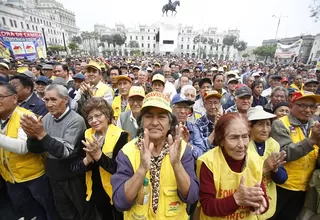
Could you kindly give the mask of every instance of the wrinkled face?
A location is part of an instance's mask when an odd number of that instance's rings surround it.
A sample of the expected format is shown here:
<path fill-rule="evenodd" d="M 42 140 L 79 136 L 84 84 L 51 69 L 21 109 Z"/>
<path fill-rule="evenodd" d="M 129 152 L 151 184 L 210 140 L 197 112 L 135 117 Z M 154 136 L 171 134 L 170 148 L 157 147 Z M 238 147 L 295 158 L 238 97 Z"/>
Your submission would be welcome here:
<path fill-rule="evenodd" d="M 302 84 L 302 75 L 297 75 L 294 81 L 294 84 L 298 85 L 296 86 L 301 86 Z"/>
<path fill-rule="evenodd" d="M 131 89 L 132 84 L 131 82 L 125 79 L 118 80 L 118 83 L 117 83 L 120 94 L 121 95 L 127 96 L 129 93 L 130 87 Z"/>
<path fill-rule="evenodd" d="M 254 77 L 250 76 L 249 78 L 248 76 L 247 82 L 247 86 L 250 87 L 251 87 L 251 86 L 255 79 Z"/>
<path fill-rule="evenodd" d="M 211 97 L 210 97 L 204 100 L 204 106 L 206 110 L 206 114 L 209 116 L 214 117 L 219 113 L 221 106 L 221 104 L 219 98 L 213 96 Z"/>
<path fill-rule="evenodd" d="M 226 127 L 225 131 L 225 137 L 220 146 L 222 146 L 227 154 L 232 158 L 235 160 L 243 160 L 247 153 L 248 146 L 249 142 L 249 137 L 248 128 L 244 121 L 240 120 L 233 120 L 235 121 L 231 123 Z"/>
<path fill-rule="evenodd" d="M 196 97 L 196 94 L 195 94 L 193 89 L 187 89 L 184 93 L 183 95 L 188 99 L 192 101 L 195 101 Z"/>
<path fill-rule="evenodd" d="M 68 75 L 68 72 L 63 70 L 63 69 L 62 65 L 58 65 L 56 66 L 55 67 L 54 72 L 55 76 L 59 77 L 63 77 L 61 78 L 66 79 Z"/>
<path fill-rule="evenodd" d="M 44 70 L 46 69 L 42 70 L 43 74 L 49 78 L 50 79 L 51 78 L 53 74 L 53 70 Z"/>
<path fill-rule="evenodd" d="M 311 92 L 315 94 L 317 94 L 318 86 L 318 84 L 314 83 L 307 83 L 309 84 L 305 84 L 303 88 L 305 91 Z"/>
<path fill-rule="evenodd" d="M 211 85 L 208 83 L 203 83 L 201 87 L 200 88 L 200 93 L 201 97 L 204 97 L 204 94 L 209 91 L 212 90 L 212 85 Z"/>
<path fill-rule="evenodd" d="M 241 97 L 235 97 L 235 103 L 239 112 L 247 112 L 250 107 L 251 107 L 253 99 L 252 96 L 248 95 Z"/>
<path fill-rule="evenodd" d="M 116 80 L 115 80 L 118 75 L 119 77 L 119 71 L 116 69 L 114 69 L 110 71 L 110 79 L 113 85 L 114 84 L 116 83 Z"/>
<path fill-rule="evenodd" d="M 164 88 L 164 83 L 162 81 L 156 80 L 157 81 L 153 81 L 152 84 L 152 90 L 155 91 L 163 93 L 161 92 L 163 92 L 165 87 Z"/>
<path fill-rule="evenodd" d="M 289 115 L 290 111 L 290 108 L 287 106 L 282 106 L 278 108 L 277 108 L 275 112 L 275 113 L 277 116 L 277 118 L 280 118 L 284 116 Z"/>
<path fill-rule="evenodd" d="M 216 76 L 214 83 L 214 88 L 218 90 L 221 90 L 223 86 L 223 81 L 224 79 L 222 75 L 217 75 L 219 76 Z"/>
<path fill-rule="evenodd" d="M 188 117 L 189 112 L 190 114 L 191 108 L 187 103 L 178 103 L 174 105 L 172 111 L 173 109 L 173 113 L 177 116 L 178 121 L 184 124 L 187 121 Z"/>
<path fill-rule="evenodd" d="M 316 108 L 315 100 L 311 98 L 302 98 L 304 99 L 297 100 L 294 102 L 291 110 L 293 115 L 294 116 L 298 119 L 305 122 L 309 120 L 312 116 L 316 110 L 317 106 Z"/>
<path fill-rule="evenodd" d="M 252 126 L 251 131 L 251 137 L 253 141 L 258 142 L 262 142 L 266 141 L 269 137 L 269 136 L 271 129 L 271 123 L 270 119 L 266 119 L 264 120 L 260 120 L 258 121 Z"/>
<path fill-rule="evenodd" d="M 254 87 L 253 92 L 256 96 L 260 96 L 263 90 L 263 86 L 262 83 Z"/>
<path fill-rule="evenodd" d="M 143 71 L 140 71 L 138 74 L 138 79 L 139 83 L 146 83 L 148 79 L 147 73 Z"/>
<path fill-rule="evenodd" d="M 184 88 L 182 87 L 189 84 L 189 79 L 186 77 L 181 77 L 180 80 L 180 88 Z"/>
<path fill-rule="evenodd" d="M 51 114 L 56 118 L 59 118 L 66 110 L 68 101 L 68 97 L 63 98 L 59 96 L 58 92 L 55 90 L 48 90 L 50 91 L 46 91 L 45 94 L 44 100 L 46 105 L 46 107 L 50 113 Z"/>
<path fill-rule="evenodd" d="M 315 72 L 309 72 L 308 75 L 308 79 L 313 79 L 317 80 L 317 77 Z"/>
<path fill-rule="evenodd" d="M 36 92 L 40 94 L 43 94 L 47 85 L 45 83 L 41 82 L 37 82 L 35 85 Z"/>
<path fill-rule="evenodd" d="M 89 83 L 92 85 L 97 85 L 101 80 L 101 76 L 100 71 L 94 68 L 89 67 L 87 70 L 86 77 L 87 78 Z"/>
<path fill-rule="evenodd" d="M 155 107 L 151 107 L 146 110 L 142 117 L 142 124 L 144 129 L 148 129 L 150 141 L 155 140 L 167 138 L 165 137 L 170 129 L 170 126 L 168 113 L 166 110 L 159 108 Z"/>
<path fill-rule="evenodd" d="M 11 93 L 8 89 L 3 86 L 0 86 L 0 115 L 1 117 L 6 116 L 11 113 L 16 106 L 18 101 L 18 96 L 15 94 Z M 4 119 L 5 121 L 5 118 L 1 118 Z"/>
<path fill-rule="evenodd" d="M 87 120 L 90 127 L 97 132 L 105 131 L 107 128 L 109 124 L 109 118 L 99 110 L 97 109 L 92 109 L 89 113 L 87 117 Z"/>
<path fill-rule="evenodd" d="M 140 96 L 133 96 L 128 99 L 130 108 L 131 110 L 134 114 L 139 113 L 142 106 L 143 100 L 144 98 Z"/>
<path fill-rule="evenodd" d="M 274 106 L 275 105 L 280 102 L 285 102 L 286 100 L 286 96 L 284 91 L 280 90 L 279 90 L 275 92 L 273 96 L 271 96 L 271 102 Z"/>
<path fill-rule="evenodd" d="M 166 78 L 168 78 L 172 76 L 171 71 L 171 69 L 167 68 L 169 69 L 165 69 L 164 72 L 165 79 Z"/>

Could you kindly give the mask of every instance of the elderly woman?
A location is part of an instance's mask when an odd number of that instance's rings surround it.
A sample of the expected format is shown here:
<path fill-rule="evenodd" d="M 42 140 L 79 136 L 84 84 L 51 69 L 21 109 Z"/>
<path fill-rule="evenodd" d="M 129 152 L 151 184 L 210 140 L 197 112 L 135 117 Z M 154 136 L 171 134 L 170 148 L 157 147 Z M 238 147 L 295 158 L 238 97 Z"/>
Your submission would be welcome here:
<path fill-rule="evenodd" d="M 124 219 L 178 219 L 188 219 L 188 215 L 186 211 L 187 204 L 192 204 L 197 201 L 198 197 L 199 184 L 194 171 L 194 164 L 190 147 L 186 147 L 186 143 L 182 140 L 183 126 L 177 126 L 176 117 L 171 113 L 170 102 L 169 98 L 162 93 L 156 92 L 152 92 L 147 94 L 142 105 L 140 117 L 138 121 L 140 128 L 138 131 L 139 137 L 129 142 L 119 153 L 117 157 L 118 168 L 116 173 L 112 176 L 111 181 L 113 188 L 113 201 L 116 208 L 120 211 L 124 211 Z M 149 197 L 145 196 L 143 206 L 137 199 L 141 195 L 142 187 L 151 192 Z M 145 184 L 149 180 L 150 184 Z"/>
<path fill-rule="evenodd" d="M 259 158 L 257 154 L 252 151 L 248 150 L 249 138 L 249 130 L 247 121 L 240 113 L 229 113 L 221 117 L 218 121 L 215 128 L 215 141 L 218 146 L 199 157 L 197 167 L 200 178 L 200 202 L 201 206 L 200 219 L 256 219 L 256 215 L 262 214 L 268 210 L 268 201 L 264 186 L 261 182 L 263 171 L 263 161 Z"/>
<path fill-rule="evenodd" d="M 86 130 L 84 136 L 87 141 L 82 141 L 84 149 L 83 157 L 72 165 L 73 172 L 83 173 L 86 172 L 87 197 L 86 200 L 94 203 L 102 220 L 107 219 L 121 219 L 123 218 L 122 214 L 116 210 L 112 204 L 112 187 L 110 181 L 110 176 L 116 172 L 117 167 L 115 159 L 119 151 L 129 140 L 129 135 L 121 129 L 112 124 L 113 110 L 104 98 L 96 97 L 88 100 L 84 107 L 85 116 L 91 128 Z"/>
<path fill-rule="evenodd" d="M 280 102 L 276 104 L 273 109 L 273 114 L 275 114 L 277 118 L 280 118 L 284 116 L 289 115 L 290 111 L 290 104 L 287 102 Z"/>
<path fill-rule="evenodd" d="M 189 100 L 193 102 L 195 102 L 196 98 L 196 90 L 193 86 L 189 85 L 186 85 L 181 89 L 181 93 L 179 95 L 181 94 L 181 97 Z M 193 110 L 193 108 L 190 108 L 190 110 L 188 114 L 188 122 L 194 123 L 197 119 L 201 117 L 201 114 Z"/>
<path fill-rule="evenodd" d="M 276 188 L 276 184 L 283 184 L 287 180 L 288 176 L 286 170 L 281 166 L 285 163 L 286 153 L 283 151 L 279 152 L 280 148 L 279 143 L 269 136 L 271 131 L 271 119 L 276 117 L 276 115 L 264 111 L 262 106 L 255 106 L 257 107 L 250 108 L 248 112 L 248 120 L 250 121 L 251 135 L 251 140 L 249 144 L 249 149 L 258 154 L 264 163 L 263 176 L 263 183 L 266 189 L 269 201 L 269 208 L 267 212 L 262 215 L 258 216 L 258 219 L 264 220 L 270 218 L 274 215 L 276 208 L 277 195 Z"/>

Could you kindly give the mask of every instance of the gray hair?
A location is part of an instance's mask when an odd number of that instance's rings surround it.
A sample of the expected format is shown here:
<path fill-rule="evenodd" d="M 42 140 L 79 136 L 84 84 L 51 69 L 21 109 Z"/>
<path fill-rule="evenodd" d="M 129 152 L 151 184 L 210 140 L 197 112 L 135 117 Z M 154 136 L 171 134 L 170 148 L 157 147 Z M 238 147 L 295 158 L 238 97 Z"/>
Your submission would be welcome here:
<path fill-rule="evenodd" d="M 272 98 L 276 92 L 279 91 L 283 91 L 285 93 L 286 99 L 288 96 L 288 90 L 285 88 L 281 86 L 276 86 L 276 87 L 272 89 L 271 96 Z"/>
<path fill-rule="evenodd" d="M 68 97 L 68 92 L 67 88 L 61 85 L 57 84 L 52 84 L 48 85 L 45 89 L 45 92 L 54 90 L 57 91 L 58 94 L 60 98 L 64 99 L 64 98 Z"/>
<path fill-rule="evenodd" d="M 181 90 L 181 94 L 184 95 L 184 93 L 188 90 L 192 90 L 195 95 L 196 95 L 196 89 L 191 85 L 186 85 L 182 87 Z"/>

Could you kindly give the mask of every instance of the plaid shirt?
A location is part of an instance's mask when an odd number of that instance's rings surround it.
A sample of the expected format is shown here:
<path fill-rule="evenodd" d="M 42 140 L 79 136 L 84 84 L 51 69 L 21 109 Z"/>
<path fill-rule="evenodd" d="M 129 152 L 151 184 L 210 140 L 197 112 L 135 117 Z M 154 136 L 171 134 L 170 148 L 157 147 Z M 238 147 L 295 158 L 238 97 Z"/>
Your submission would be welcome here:
<path fill-rule="evenodd" d="M 214 129 L 214 122 L 213 122 L 207 118 L 207 116 L 206 114 L 200 118 L 196 120 L 195 125 L 199 128 L 200 134 L 200 136 L 204 143 L 205 148 L 204 149 L 202 153 L 202 154 L 206 152 L 212 148 L 213 148 L 213 144 L 210 144 L 208 138 L 210 134 Z M 197 157 L 201 156 L 201 154 L 199 151 Z"/>
<path fill-rule="evenodd" d="M 234 105 L 225 110 L 225 114 L 226 113 L 238 112 L 237 107 L 238 106 Z"/>

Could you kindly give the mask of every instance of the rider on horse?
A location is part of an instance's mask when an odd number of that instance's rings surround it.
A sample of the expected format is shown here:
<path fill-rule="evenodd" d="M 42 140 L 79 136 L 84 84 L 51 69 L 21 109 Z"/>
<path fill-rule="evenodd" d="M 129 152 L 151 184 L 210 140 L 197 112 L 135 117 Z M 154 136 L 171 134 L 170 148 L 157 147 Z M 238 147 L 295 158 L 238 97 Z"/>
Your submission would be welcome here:
<path fill-rule="evenodd" d="M 172 9 L 172 2 L 173 1 L 169 0 L 168 4 L 170 9 L 171 7 Z"/>

